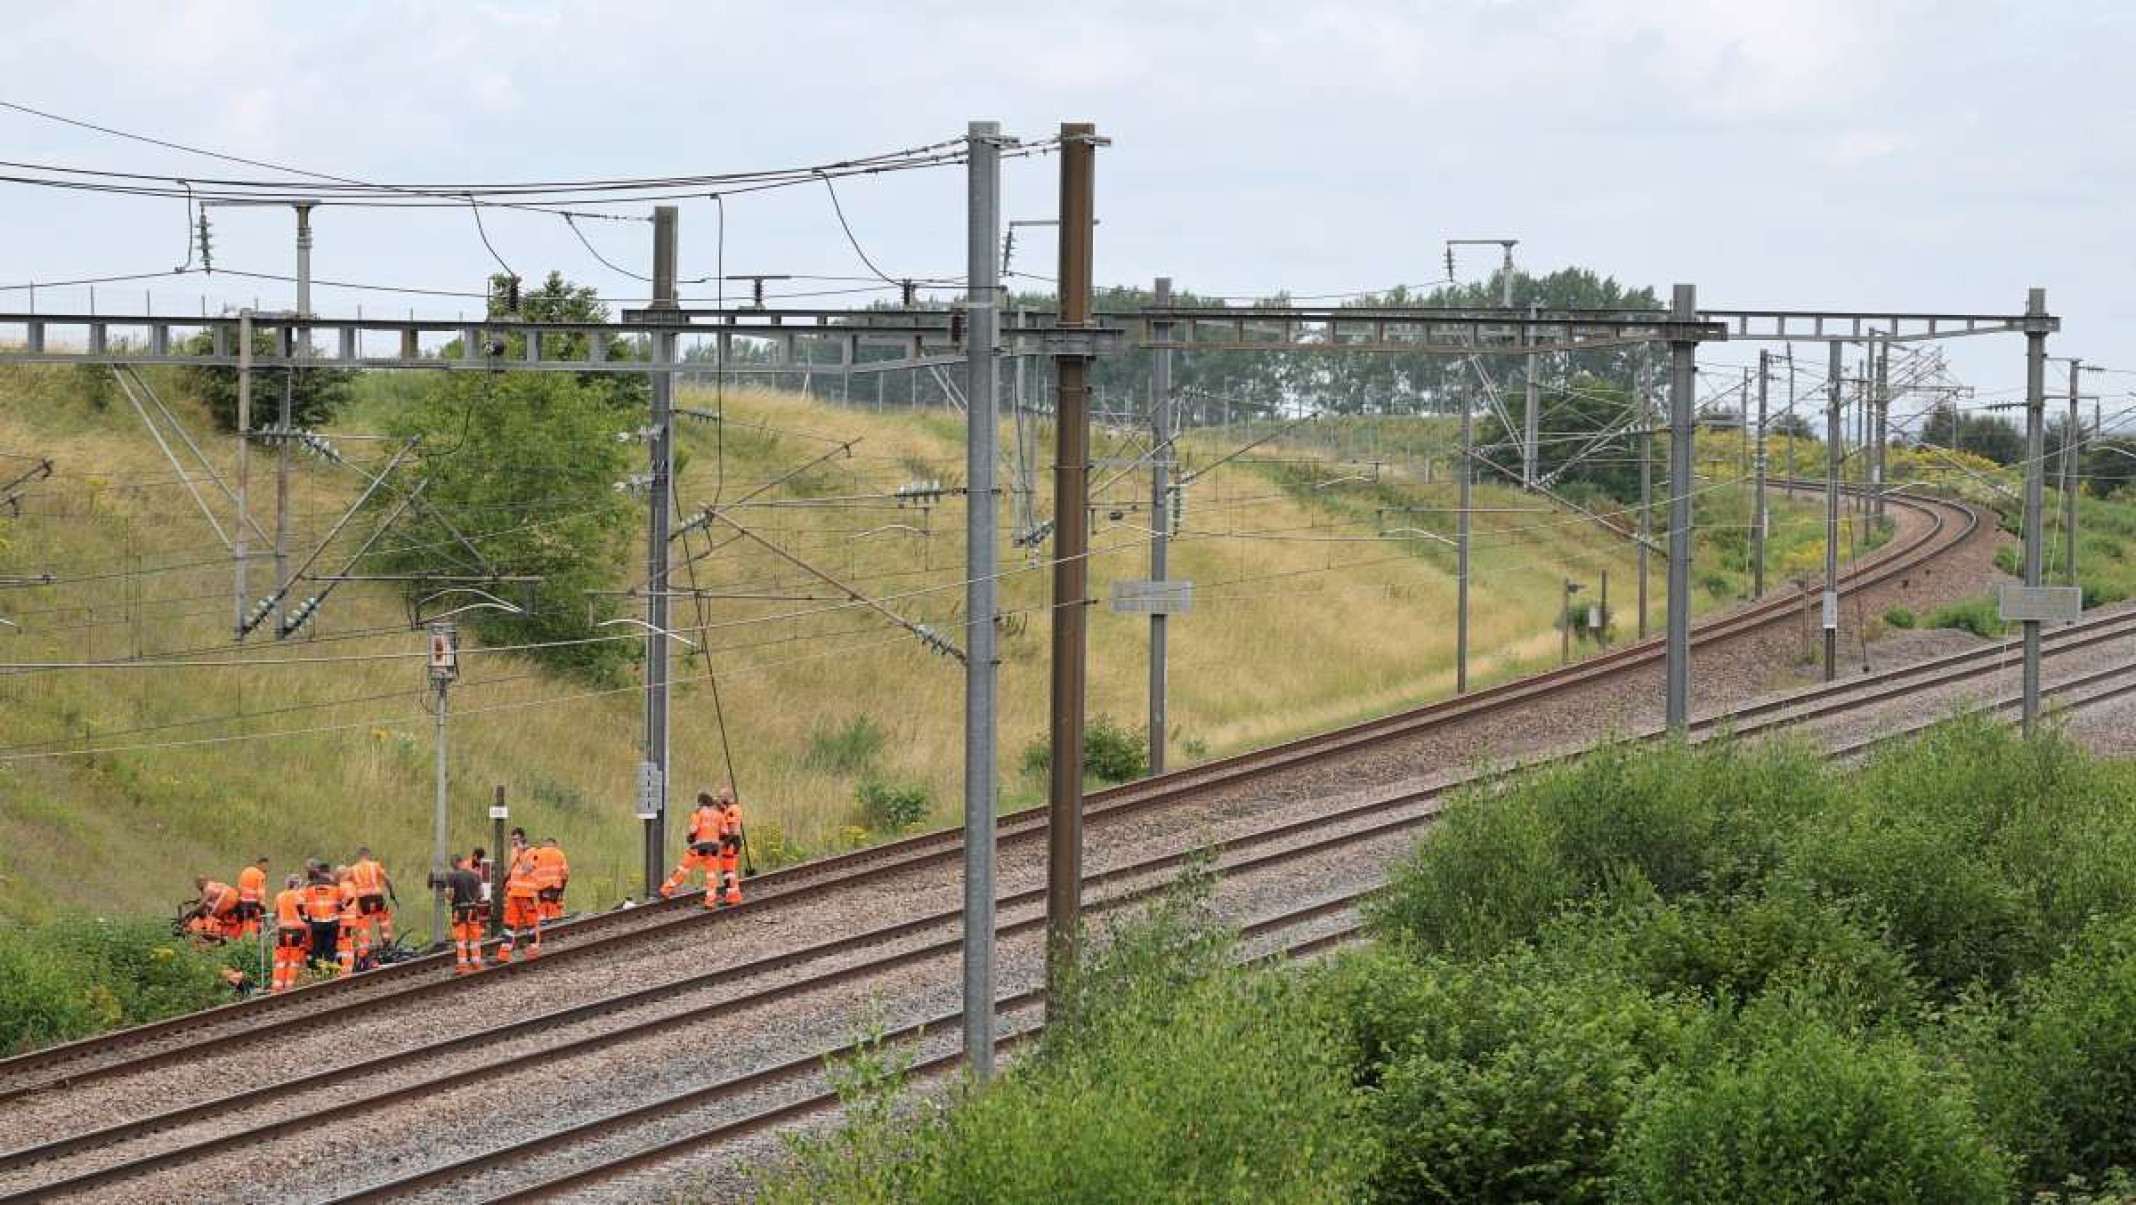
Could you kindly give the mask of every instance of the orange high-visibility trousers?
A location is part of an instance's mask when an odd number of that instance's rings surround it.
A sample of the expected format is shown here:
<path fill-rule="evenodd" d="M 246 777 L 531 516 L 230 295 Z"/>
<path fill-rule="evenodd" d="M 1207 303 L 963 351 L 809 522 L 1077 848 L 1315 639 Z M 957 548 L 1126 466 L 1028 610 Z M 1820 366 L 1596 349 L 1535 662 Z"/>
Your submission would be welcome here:
<path fill-rule="evenodd" d="M 516 951 L 528 959 L 538 957 L 540 952 L 540 939 L 541 910 L 539 898 L 533 895 L 507 894 L 502 921 L 504 933 L 503 941 L 497 951 L 497 958 L 500 963 L 510 962 Z"/>
<path fill-rule="evenodd" d="M 738 867 L 739 860 L 738 845 L 725 845 L 718 856 L 722 889 L 720 903 L 724 906 L 741 904 L 742 898 L 739 882 Z M 708 880 L 708 901 L 711 895 L 711 885 Z"/>
<path fill-rule="evenodd" d="M 484 939 L 482 922 L 479 918 L 479 913 L 471 909 L 464 912 L 456 913 L 451 925 L 456 961 L 456 973 L 465 974 L 480 970 L 483 966 L 482 945 Z"/>
<path fill-rule="evenodd" d="M 273 954 L 271 992 L 281 992 L 294 986 L 302 974 L 306 958 L 309 934 L 305 929 L 282 929 L 277 931 L 277 938 Z"/>
<path fill-rule="evenodd" d="M 660 889 L 662 897 L 670 897 L 686 887 L 692 874 L 701 870 L 704 875 L 708 906 L 713 903 L 720 860 L 719 852 L 700 853 L 694 847 L 686 849 L 681 863 Z"/>

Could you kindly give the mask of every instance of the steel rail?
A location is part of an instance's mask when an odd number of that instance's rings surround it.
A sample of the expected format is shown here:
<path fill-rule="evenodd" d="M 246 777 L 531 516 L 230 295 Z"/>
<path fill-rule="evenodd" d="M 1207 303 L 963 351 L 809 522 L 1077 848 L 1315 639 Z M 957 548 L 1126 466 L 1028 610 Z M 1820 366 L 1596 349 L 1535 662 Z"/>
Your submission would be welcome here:
<path fill-rule="evenodd" d="M 1209 762 L 1163 776 L 1090 794 L 1090 819 L 1102 822 L 1156 805 L 1174 803 L 1216 786 L 1312 762 L 1522 702 L 1660 657 L 1659 637 L 1602 653 L 1573 664 L 1352 726 Z M 221 1023 L 323 1002 L 334 995 L 357 994 L 363 999 L 221 1034 L 131 1060 L 0 1088 L 0 1102 L 33 1092 L 159 1065 L 363 1004 L 447 991 L 467 979 L 445 977 L 386 995 L 364 992 L 444 967 L 444 954 L 438 953 L 360 975 L 133 1027 L 0 1060 L 0 1076 L 18 1075 Z M 653 923 L 616 936 L 627 940 L 771 904 L 792 894 L 816 891 L 826 882 L 853 883 L 913 869 L 959 855 L 962 834 L 944 830 L 767 873 L 753 880 L 760 894 L 742 909 Z M 1931 516 L 1930 530 L 1909 543 L 1890 545 L 1851 567 L 1843 583 L 1849 591 L 1873 585 L 1962 543 L 1979 525 L 1978 511 L 1954 502 L 1893 498 L 1894 502 Z M 1693 646 L 1730 638 L 1785 618 L 1814 596 L 1782 594 L 1709 621 L 1693 630 Z M 630 924 L 645 915 L 666 916 L 701 902 L 701 892 L 691 891 L 665 901 L 593 915 L 551 931 L 572 938 Z M 1004 840 L 1017 840 L 1043 833 L 1044 815 L 1029 811 L 1003 817 L 998 828 Z M 1954 538 L 1939 544 L 1946 527 L 1945 508 L 1958 511 L 1966 522 Z M 600 943 L 575 942 L 544 956 L 551 962 Z M 509 973 L 522 973 L 526 964 L 510 964 Z"/>
<path fill-rule="evenodd" d="M 585 1139 L 605 1136 L 651 1118 L 792 1077 L 863 1049 L 857 1043 L 607 1116 L 333 1198 L 337 1205 L 381 1200 L 460 1179 L 506 1164 L 526 1160 Z M 841 1099 L 836 1090 L 819 1091 L 611 1158 L 602 1159 L 493 1195 L 469 1197 L 491 1205 L 541 1199 L 675 1159 L 700 1154 L 717 1145 L 837 1107 Z M 2070 711 L 2136 693 L 2136 662 L 2127 662 L 2051 687 L 2045 694 L 2070 694 L 2078 687 L 2122 676 L 2122 684 L 2070 701 Z M 1361 937 L 1362 925 L 1354 925 L 1289 946 L 1275 956 L 1291 959 Z M 956 1068 L 962 1052 L 954 1051 L 912 1063 L 905 1072 L 908 1079 L 927 1078 Z M 1848 756 L 1919 731 L 1939 721 L 1928 721 L 1833 750 L 1835 756 Z M 962 1016 L 959 1012 L 891 1034 L 892 1040 L 913 1041 L 932 1028 L 953 1027 Z M 1356 906 L 1383 885 L 1375 884 L 1309 907 L 1317 911 Z M 1042 1031 L 1042 1022 L 1006 1036 L 997 1043 L 997 1050 L 1028 1040 Z M 1042 995 L 1041 988 L 1002 1000 L 997 1008 L 1026 1007 Z M 2006 713 L 2020 707 L 2020 697 L 2011 694 L 1995 702 L 1993 710 Z"/>
<path fill-rule="evenodd" d="M 0 1156 L 0 1171 L 139 1136 L 374 1071 L 407 1059 L 434 1056 L 634 1007 L 728 980 L 747 977 L 858 948 L 878 945 L 956 921 L 962 909 L 952 909 L 729 968 L 580 1005 L 196 1104 Z M 1368 826 L 1293 844 L 1291 840 L 1317 829 L 1373 818 L 1376 813 L 1433 803 L 1449 792 L 1524 769 L 1513 765 L 1267 827 L 1201 848 L 1155 856 L 1086 877 L 1093 886 L 1156 873 L 1201 857 L 1279 841 L 1279 849 L 1218 867 L 1218 876 L 1227 877 L 1373 840 L 1430 823 L 1438 809 L 1380 820 Z M 1920 690 L 2007 670 L 2010 641 L 1822 686 L 1699 719 L 1692 726 L 1709 739 L 1747 716 L 1770 716 L 1738 733 L 1747 735 L 1852 711 Z M 311 1114 L 282 1117 L 265 1126 L 214 1137 L 40 1186 L 36 1192 L 74 1191 L 144 1174 L 234 1146 L 251 1145 L 314 1122 L 425 1096 L 501 1074 L 505 1065 L 489 1064 L 346 1100 Z M 750 1006 L 953 953 L 960 943 L 951 938 L 815 976 L 562 1043 L 541 1052 L 548 1057 L 585 1053 L 728 1009 Z M 2102 618 L 2077 630 L 2052 650 L 2054 657 L 2136 634 L 2136 610 Z M 2051 693 L 2060 694 L 2131 672 L 2130 663 L 2058 684 Z M 1107 898 L 1098 907 L 1115 908 L 1144 899 L 1166 886 L 1157 882 Z M 1005 908 L 1042 901 L 1043 887 L 1004 897 Z M 1008 937 L 1040 926 L 1044 918 L 1035 916 L 997 929 Z M 1536 759 L 1546 763 L 1582 755 L 1578 750 Z M 1631 739 L 1651 740 L 1662 734 L 1653 730 Z M 2114 693 L 2136 691 L 2135 682 Z"/>

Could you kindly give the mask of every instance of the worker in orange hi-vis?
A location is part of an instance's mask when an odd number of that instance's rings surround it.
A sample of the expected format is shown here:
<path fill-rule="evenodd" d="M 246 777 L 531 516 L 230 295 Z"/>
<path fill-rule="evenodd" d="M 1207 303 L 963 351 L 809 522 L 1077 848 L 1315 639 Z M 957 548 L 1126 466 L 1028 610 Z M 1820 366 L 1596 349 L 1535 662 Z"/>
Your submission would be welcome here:
<path fill-rule="evenodd" d="M 235 917 L 240 938 L 250 938 L 259 934 L 267 900 L 267 868 L 270 862 L 264 855 L 239 872 L 236 883 L 238 895 Z"/>
<path fill-rule="evenodd" d="M 376 861 L 367 847 L 358 847 L 355 859 L 348 869 L 356 891 L 359 912 L 363 922 L 372 931 L 368 936 L 376 944 L 390 943 L 394 937 L 392 914 L 387 905 L 388 894 L 397 904 L 397 892 L 391 879 L 381 864 Z"/>
<path fill-rule="evenodd" d="M 304 915 L 309 931 L 307 962 L 333 966 L 338 951 L 341 896 L 338 885 L 327 868 L 314 862 L 308 865 L 308 879 L 303 889 Z"/>
<path fill-rule="evenodd" d="M 717 824 L 721 881 L 720 907 L 739 905 L 743 901 L 737 871 L 742 846 L 743 832 L 740 807 L 731 786 L 721 790 L 718 799 Z M 708 881 L 707 896 L 711 896 L 711 886 Z"/>
<path fill-rule="evenodd" d="M 556 839 L 552 837 L 543 839 L 533 850 L 535 879 L 537 884 L 540 916 L 544 922 L 553 922 L 561 919 L 564 913 L 563 898 L 569 876 L 568 862 Z"/>
<path fill-rule="evenodd" d="M 473 858 L 456 858 L 444 882 L 450 897 L 456 974 L 471 974 L 483 968 L 482 947 L 486 917 L 480 879 L 473 868 Z"/>
<path fill-rule="evenodd" d="M 299 876 L 293 874 L 286 877 L 285 888 L 274 898 L 275 935 L 270 992 L 278 993 L 293 987 L 302 974 L 309 938 L 309 928 L 304 909 L 305 897 Z"/>
<path fill-rule="evenodd" d="M 535 852 L 526 842 L 523 830 L 514 829 L 507 871 L 506 895 L 502 917 L 504 936 L 496 955 L 500 963 L 509 963 L 517 952 L 529 961 L 540 954 L 540 905 Z"/>
<path fill-rule="evenodd" d="M 687 886 L 690 874 L 702 869 L 705 881 L 704 905 L 709 909 L 717 906 L 716 882 L 719 864 L 719 809 L 712 793 L 700 791 L 686 830 L 686 845 L 682 861 L 660 888 L 661 897 L 671 897 Z"/>
<path fill-rule="evenodd" d="M 340 976 L 345 977 L 353 974 L 370 951 L 370 935 L 360 907 L 360 899 L 350 867 L 336 867 L 335 876 L 340 896 L 339 927 L 337 937 L 336 958 Z"/>
<path fill-rule="evenodd" d="M 200 897 L 182 916 L 187 931 L 195 936 L 217 941 L 228 939 L 237 932 L 236 911 L 239 893 L 230 885 L 199 875 L 194 881 Z"/>

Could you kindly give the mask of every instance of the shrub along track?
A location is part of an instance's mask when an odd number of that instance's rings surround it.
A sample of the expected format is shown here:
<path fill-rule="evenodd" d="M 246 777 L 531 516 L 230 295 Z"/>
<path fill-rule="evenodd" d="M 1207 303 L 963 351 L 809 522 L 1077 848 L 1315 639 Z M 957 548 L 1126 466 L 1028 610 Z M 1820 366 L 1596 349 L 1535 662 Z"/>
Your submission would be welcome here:
<path fill-rule="evenodd" d="M 376 1091 L 358 1090 L 396 1067 L 501 1043 L 698 991 L 710 998 L 687 1007 L 541 1045 L 541 1075 L 570 1079 L 573 1060 L 626 1042 L 671 1036 L 681 1026 L 839 983 L 881 977 L 934 961 L 953 980 L 957 914 L 954 910 L 849 936 L 733 968 L 565 1009 L 394 1055 L 380 1056 L 2 1156 L 0 1168 L 12 1172 L 82 1151 L 97 1156 L 58 1168 L 36 1167 L 24 1199 L 96 1189 L 239 1147 L 248 1151 L 349 1125 L 351 1118 L 527 1068 L 515 1059 L 487 1056 Z M 829 1103 L 819 1088 L 788 1100 L 826 1052 L 815 1044 L 807 1053 L 706 1085 L 698 1078 L 682 1088 L 458 1161 L 426 1159 L 418 1170 L 359 1192 L 351 1200 L 412 1193 L 452 1184 L 451 1199 L 469 1196 L 468 1177 L 487 1193 L 498 1169 L 559 1151 L 557 1175 L 579 1184 L 604 1164 L 611 1174 L 802 1116 Z M 1255 932 L 1276 932 L 1331 918 L 1343 921 L 1378 880 L 1376 866 L 1434 817 L 1445 790 L 1504 771 L 1377 797 L 1247 832 L 1198 850 L 1175 850 L 1090 875 L 1089 888 L 1122 887 L 1092 906 L 1099 912 L 1134 903 L 1164 886 L 1161 874 L 1196 856 L 1214 856 L 1214 871 L 1224 883 L 1284 876 L 1300 862 L 1348 860 L 1370 851 L 1370 868 L 1347 890 L 1256 923 Z M 1694 736 L 1760 733 L 1916 696 L 1925 690 L 2008 672 L 2012 641 L 1773 699 L 1694 723 Z M 2136 663 L 2067 676 L 2051 692 L 2077 707 L 2136 692 Z M 2058 658 L 2136 636 L 2136 611 L 2092 619 L 2057 633 L 2050 654 Z M 736 991 L 735 984 L 804 962 L 833 962 L 857 950 L 871 953 L 861 962 L 829 966 L 800 981 Z M 164 1131 L 180 1132 L 209 1118 L 225 1120 L 219 1131 L 139 1155 L 116 1149 Z M 631 1143 L 614 1135 L 683 1123 L 683 1137 Z M 1043 920 L 1036 912 L 1001 925 L 1005 941 L 1033 934 Z M 247 1125 L 238 1110 L 290 1098 L 261 1124 Z M 1043 896 L 1033 889 L 1003 899 L 1005 914 L 1032 908 Z M 158 1180 L 141 1199 L 183 1199 L 184 1193 Z M 940 930 L 935 941 L 884 953 L 894 943 Z M 944 1068 L 943 1052 L 932 1051 L 924 1065 Z M 717 1105 L 716 1117 L 676 1121 Z M 1026 991 L 1007 1001 L 1022 1009 L 1033 997 Z M 1874 741 L 1860 741 L 1834 752 L 1856 753 Z"/>
<path fill-rule="evenodd" d="M 1399 748 L 1419 738 L 1446 734 L 1482 717 L 1504 717 L 1544 701 L 1658 667 L 1664 653 L 1658 636 L 1598 653 L 1574 664 L 1336 730 L 1193 766 L 1171 774 L 1090 793 L 1085 807 L 1093 830 L 1149 811 L 1179 807 L 1283 779 L 1343 774 L 1347 760 Z M 442 952 L 366 973 L 0 1059 L 0 1104 L 37 1092 L 206 1056 L 272 1035 L 287 1034 L 390 1001 L 396 1006 L 460 988 Z M 613 951 L 632 941 L 781 906 L 782 902 L 955 863 L 961 858 L 961 832 L 942 830 L 766 873 L 750 880 L 751 902 L 727 913 L 706 916 L 698 892 L 573 920 L 550 931 L 543 966 Z M 1911 518 L 1913 531 L 1849 568 L 1841 588 L 1850 595 L 1906 579 L 1972 538 L 1981 521 L 1974 509 L 1953 503 L 1889 495 L 1889 504 Z M 1796 621 L 1817 598 L 1797 586 L 1696 625 L 1692 639 L 1695 652 Z M 998 829 L 1002 847 L 1041 839 L 1046 826 L 1042 811 L 1003 816 Z M 524 964 L 490 970 L 484 977 L 527 973 Z"/>

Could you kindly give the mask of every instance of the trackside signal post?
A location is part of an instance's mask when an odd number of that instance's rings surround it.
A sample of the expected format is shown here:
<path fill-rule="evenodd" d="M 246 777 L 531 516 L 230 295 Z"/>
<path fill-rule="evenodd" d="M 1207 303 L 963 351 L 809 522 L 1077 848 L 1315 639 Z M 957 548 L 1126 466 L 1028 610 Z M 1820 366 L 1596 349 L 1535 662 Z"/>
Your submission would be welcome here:
<path fill-rule="evenodd" d="M 434 943 L 445 941 L 448 910 L 446 876 L 449 871 L 447 733 L 449 688 L 458 675 L 456 626 L 446 621 L 429 624 L 427 631 L 429 681 L 435 693 L 435 777 L 434 844 L 431 880 L 434 885 L 432 934 Z"/>

